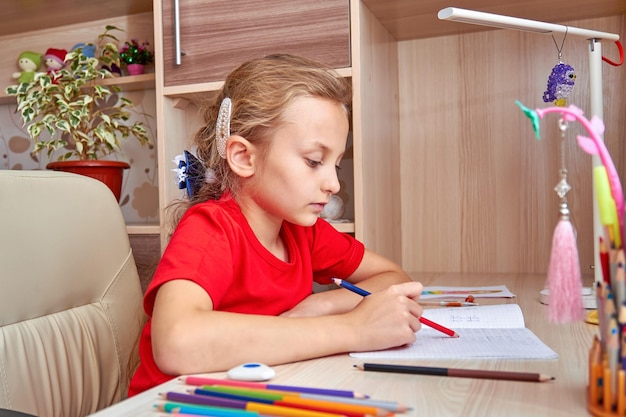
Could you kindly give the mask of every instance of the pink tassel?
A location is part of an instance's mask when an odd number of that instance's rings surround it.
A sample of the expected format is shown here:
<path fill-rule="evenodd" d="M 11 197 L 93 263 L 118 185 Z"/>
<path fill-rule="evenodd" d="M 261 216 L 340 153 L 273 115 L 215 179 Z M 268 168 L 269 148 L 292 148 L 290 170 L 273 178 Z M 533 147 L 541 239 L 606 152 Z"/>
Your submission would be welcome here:
<path fill-rule="evenodd" d="M 549 302 L 549 321 L 557 323 L 564 323 L 578 321 L 583 319 L 582 288 L 581 271 L 574 230 L 573 226 L 567 216 L 563 216 L 554 230 L 548 274 Z"/>

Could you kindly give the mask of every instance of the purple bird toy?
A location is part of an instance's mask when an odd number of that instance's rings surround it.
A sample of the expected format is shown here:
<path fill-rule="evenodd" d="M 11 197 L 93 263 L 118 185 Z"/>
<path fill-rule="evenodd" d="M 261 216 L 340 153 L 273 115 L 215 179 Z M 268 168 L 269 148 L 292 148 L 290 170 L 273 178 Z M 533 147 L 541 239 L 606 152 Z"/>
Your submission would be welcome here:
<path fill-rule="evenodd" d="M 556 106 L 563 107 L 567 106 L 567 98 L 573 89 L 576 76 L 573 67 L 567 64 L 561 62 L 554 67 L 548 79 L 547 88 L 543 95 L 543 101 L 547 103 L 552 101 Z"/>

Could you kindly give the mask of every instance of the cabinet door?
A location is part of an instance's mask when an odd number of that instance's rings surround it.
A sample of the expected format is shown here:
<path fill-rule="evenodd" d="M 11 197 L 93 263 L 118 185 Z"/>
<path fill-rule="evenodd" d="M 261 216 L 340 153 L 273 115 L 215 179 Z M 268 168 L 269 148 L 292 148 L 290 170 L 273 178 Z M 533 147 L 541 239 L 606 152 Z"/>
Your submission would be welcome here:
<path fill-rule="evenodd" d="M 223 80 L 230 71 L 246 60 L 275 53 L 291 53 L 318 59 L 335 68 L 350 67 L 350 41 L 349 0 L 209 0 L 179 0 L 180 43 L 183 54 L 180 65 L 175 64 L 175 25 L 174 0 L 163 0 L 163 36 L 164 82 L 166 87 Z"/>

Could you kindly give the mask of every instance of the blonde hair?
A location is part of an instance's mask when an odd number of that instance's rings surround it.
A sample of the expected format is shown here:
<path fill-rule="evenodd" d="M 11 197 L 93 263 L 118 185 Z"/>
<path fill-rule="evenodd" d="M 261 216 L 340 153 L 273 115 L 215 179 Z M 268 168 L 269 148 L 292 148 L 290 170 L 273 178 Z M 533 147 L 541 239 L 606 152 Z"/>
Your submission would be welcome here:
<path fill-rule="evenodd" d="M 339 103 L 349 117 L 352 93 L 350 83 L 335 72 L 321 63 L 307 58 L 285 54 L 276 54 L 246 62 L 230 73 L 214 102 L 201 108 L 203 127 L 195 134 L 194 141 L 197 156 L 203 163 L 205 168 L 212 170 L 215 176 L 215 181 L 203 183 L 198 192 L 189 200 L 183 200 L 177 203 L 174 218 L 174 227 L 189 206 L 211 199 L 218 199 L 227 190 L 236 195 L 239 189 L 239 178 L 230 169 L 227 161 L 218 154 L 216 143 L 216 122 L 221 102 L 226 96 L 232 100 L 232 109 L 230 123 L 230 134 L 241 136 L 261 149 L 265 149 L 273 131 L 281 126 L 285 109 L 297 98 L 304 96 L 322 98 Z"/>

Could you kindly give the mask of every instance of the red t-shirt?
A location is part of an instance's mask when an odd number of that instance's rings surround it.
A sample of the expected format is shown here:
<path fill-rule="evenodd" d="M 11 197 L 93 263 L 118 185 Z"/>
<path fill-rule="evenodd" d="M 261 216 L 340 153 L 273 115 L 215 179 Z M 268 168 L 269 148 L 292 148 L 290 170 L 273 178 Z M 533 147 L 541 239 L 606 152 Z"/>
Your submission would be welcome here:
<path fill-rule="evenodd" d="M 301 227 L 284 221 L 281 234 L 289 255 L 289 262 L 282 261 L 269 252 L 257 239 L 235 200 L 228 194 L 218 201 L 210 201 L 193 206 L 183 216 L 168 245 L 144 297 L 144 310 L 151 317 L 157 290 L 165 282 L 177 279 L 186 279 L 197 283 L 210 295 L 214 310 L 263 315 L 278 315 L 292 308 L 312 293 L 313 281 L 327 285 L 333 277 L 346 278 L 358 268 L 364 253 L 364 245 L 349 235 L 337 231 L 324 220 L 320 219 L 311 227 Z M 129 397 L 175 377 L 162 373 L 155 364 L 152 353 L 150 319 L 142 331 L 139 348 L 141 363 L 130 383 Z"/>

